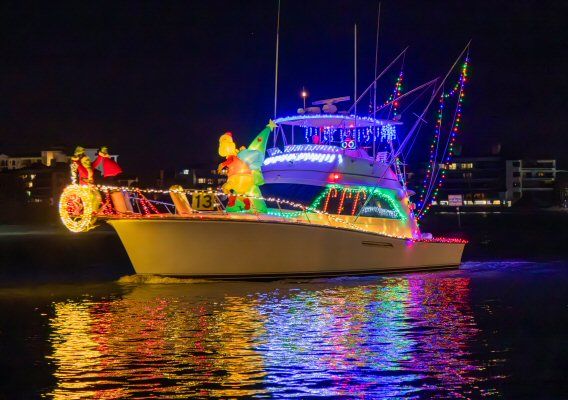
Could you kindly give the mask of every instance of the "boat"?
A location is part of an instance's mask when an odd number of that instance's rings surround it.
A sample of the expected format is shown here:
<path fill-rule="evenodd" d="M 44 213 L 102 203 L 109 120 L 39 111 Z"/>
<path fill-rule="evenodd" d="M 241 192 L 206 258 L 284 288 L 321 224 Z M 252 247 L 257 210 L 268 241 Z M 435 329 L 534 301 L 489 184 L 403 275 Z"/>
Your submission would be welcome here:
<path fill-rule="evenodd" d="M 449 72 L 442 82 L 433 80 L 404 95 L 400 93 L 401 72 L 392 95 L 384 104 L 376 105 L 376 82 L 389 67 L 402 57 L 402 52 L 371 84 L 361 96 L 345 96 L 317 101 L 300 109 L 293 115 L 271 119 L 246 148 L 237 146 L 231 132 L 224 133 L 219 140 L 219 155 L 225 159 L 217 169 L 228 176 L 224 187 L 203 191 L 173 186 L 167 189 L 121 187 L 76 180 L 64 190 L 59 203 L 61 220 L 72 232 L 84 232 L 94 228 L 99 220 L 113 227 L 123 244 L 137 274 L 214 279 L 271 278 L 369 274 L 443 269 L 459 267 L 466 241 L 459 238 L 440 238 L 421 232 L 417 219 L 428 207 L 427 198 L 437 191 L 436 177 L 432 171 L 427 190 L 421 192 L 418 202 L 410 200 L 415 193 L 407 187 L 402 151 L 412 138 L 435 98 L 457 97 L 459 113 L 465 80 L 465 66 L 452 92 L 442 91 Z M 402 98 L 413 91 L 432 88 L 433 92 L 427 105 L 401 141 L 397 131 L 403 124 L 399 116 L 391 112 Z M 374 96 L 373 111 L 365 115 L 358 115 L 356 106 L 362 96 L 372 92 Z M 450 154 L 461 116 L 458 112 L 449 132 Z M 385 118 L 377 118 L 377 112 L 385 107 L 391 107 Z M 468 48 L 468 43 L 450 70 L 454 68 Z M 441 140 L 441 129 L 437 123 L 435 139 Z M 436 167 L 439 163 L 431 157 L 430 165 Z"/>
<path fill-rule="evenodd" d="M 247 195 L 235 196 L 234 204 L 229 208 L 230 196 L 221 191 L 204 191 L 188 190 L 175 186 L 167 190 L 74 184 L 65 189 L 60 201 L 60 213 L 65 224 L 73 231 L 91 230 L 97 220 L 103 220 L 116 230 L 137 274 L 229 279 L 242 278 L 266 278 L 368 274 L 428 270 L 457 267 L 460 263 L 465 241 L 459 239 L 433 238 L 420 232 L 410 200 L 412 192 L 406 188 L 403 177 L 389 158 L 389 152 L 377 152 L 374 158 L 365 148 L 357 146 L 357 137 L 378 132 L 379 138 L 391 132 L 400 122 L 337 114 L 298 115 L 272 120 L 252 143 L 264 142 L 256 152 L 260 153 L 260 174 L 265 182 Z M 310 143 L 298 143 L 295 131 L 303 130 Z M 169 196 L 172 202 L 153 200 L 160 196 Z M 202 210 L 190 205 L 197 203 L 205 205 Z M 275 145 L 265 149 L 270 141 Z M 287 143 L 278 147 L 277 142 Z"/>

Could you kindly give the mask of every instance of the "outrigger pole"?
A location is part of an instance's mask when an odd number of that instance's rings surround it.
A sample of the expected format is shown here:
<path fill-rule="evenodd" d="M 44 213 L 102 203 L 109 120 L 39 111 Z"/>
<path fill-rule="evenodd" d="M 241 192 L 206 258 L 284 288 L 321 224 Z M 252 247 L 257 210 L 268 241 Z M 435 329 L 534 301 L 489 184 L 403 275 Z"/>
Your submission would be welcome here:
<path fill-rule="evenodd" d="M 409 132 L 401 143 L 396 152 L 392 156 L 383 173 L 377 182 L 376 188 L 385 175 L 402 151 L 412 136 L 419 125 L 423 120 L 423 118 L 430 106 L 444 85 L 447 79 L 467 50 L 469 49 L 471 43 L 471 39 L 456 59 L 452 66 L 448 71 L 441 83 L 435 89 L 428 103 L 413 125 Z M 372 193 L 367 198 L 361 208 L 360 208 L 354 221 L 356 222 L 361 212 L 373 196 Z"/>
<path fill-rule="evenodd" d="M 351 112 L 356 104 L 368 93 L 370 89 L 372 89 L 374 84 L 394 65 L 399 58 L 405 54 L 409 47 L 408 46 L 384 69 L 357 99 L 353 105 L 349 108 L 348 112 Z"/>
<path fill-rule="evenodd" d="M 442 81 L 438 86 L 432 95 L 428 103 L 420 115 L 417 119 L 409 132 L 401 143 L 397 151 L 393 156 L 398 158 L 398 156 L 406 144 L 410 139 L 419 124 L 422 121 L 425 114 L 436 97 L 439 92 L 442 88 L 444 86 L 445 82 L 466 51 L 468 50 L 471 43 L 471 39 L 462 51 L 457 58 L 452 66 L 447 73 Z"/>
<path fill-rule="evenodd" d="M 432 170 L 430 182 L 429 181 L 427 192 L 424 198 L 425 199 L 423 203 L 421 208 L 418 213 L 422 213 L 425 207 L 426 201 L 431 194 L 435 182 L 438 177 L 440 171 L 440 167 L 436 165 L 437 156 L 441 138 L 439 134 L 438 140 L 436 142 L 436 151 L 434 160 L 434 164 L 432 166 Z M 441 159 L 443 162 L 451 137 L 451 133 L 447 139 Z M 459 110 L 459 105 L 457 102 L 452 122 L 452 126 L 454 126 L 458 108 Z M 462 85 L 459 92 L 459 96 L 461 96 L 463 89 L 463 85 Z M 465 57 L 467 61 L 469 54 L 469 48 L 468 52 Z M 439 132 L 441 132 L 441 128 L 440 126 Z"/>
<path fill-rule="evenodd" d="M 279 0 L 278 3 L 277 21 L 276 36 L 276 44 L 275 67 L 275 73 L 274 96 L 274 119 L 277 115 L 277 104 L 278 82 L 278 76 L 279 54 L 279 34 L 280 20 L 281 0 Z"/>
<path fill-rule="evenodd" d="M 395 102 L 401 99 L 406 97 L 415 92 L 422 89 L 435 83 L 440 79 L 436 78 L 434 79 L 416 87 L 409 91 L 397 97 L 390 101 L 385 103 L 380 107 L 376 109 L 376 111 L 380 111 L 385 108 L 389 106 Z"/>
<path fill-rule="evenodd" d="M 353 103 L 355 119 L 356 118 L 357 112 L 357 59 L 357 24 L 355 24 L 354 27 L 354 98 L 354 105 Z M 356 127 L 356 122 L 355 125 Z"/>
<path fill-rule="evenodd" d="M 377 87 L 377 83 L 376 79 L 373 83 L 373 118 L 374 122 L 373 145 L 373 162 L 375 161 L 376 153 L 376 136 L 377 130 L 376 119 L 376 115 Z M 375 78 L 377 76 L 378 62 L 379 39 L 380 21 L 381 2 L 379 2 L 377 23 L 376 40 L 375 57 L 374 74 Z"/>

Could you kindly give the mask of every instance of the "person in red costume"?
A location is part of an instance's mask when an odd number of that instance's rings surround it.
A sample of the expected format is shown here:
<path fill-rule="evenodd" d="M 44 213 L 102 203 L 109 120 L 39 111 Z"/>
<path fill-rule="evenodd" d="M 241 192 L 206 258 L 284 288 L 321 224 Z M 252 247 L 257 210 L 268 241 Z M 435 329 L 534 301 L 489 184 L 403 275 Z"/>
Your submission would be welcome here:
<path fill-rule="evenodd" d="M 108 152 L 108 148 L 105 146 L 103 146 L 98 153 L 98 155 L 93 164 L 93 167 L 99 170 L 105 179 L 106 178 L 113 177 L 118 175 L 123 172 L 120 167 L 110 156 Z"/>
<path fill-rule="evenodd" d="M 93 182 L 93 171 L 91 166 L 91 162 L 89 158 L 85 153 L 85 149 L 79 145 L 75 150 L 74 154 L 71 158 L 71 165 L 70 163 L 72 183 L 78 183 L 83 185 L 92 184 Z"/>

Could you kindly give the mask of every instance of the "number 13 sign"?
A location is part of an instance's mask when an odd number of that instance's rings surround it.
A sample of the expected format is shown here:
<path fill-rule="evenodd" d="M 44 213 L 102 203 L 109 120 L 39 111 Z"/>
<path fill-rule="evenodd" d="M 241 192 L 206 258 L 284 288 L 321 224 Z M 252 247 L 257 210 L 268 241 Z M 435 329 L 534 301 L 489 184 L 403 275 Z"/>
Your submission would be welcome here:
<path fill-rule="evenodd" d="M 208 193 L 204 192 L 202 193 L 194 193 L 192 196 L 192 208 L 198 210 L 215 210 L 215 201 L 213 193 Z"/>

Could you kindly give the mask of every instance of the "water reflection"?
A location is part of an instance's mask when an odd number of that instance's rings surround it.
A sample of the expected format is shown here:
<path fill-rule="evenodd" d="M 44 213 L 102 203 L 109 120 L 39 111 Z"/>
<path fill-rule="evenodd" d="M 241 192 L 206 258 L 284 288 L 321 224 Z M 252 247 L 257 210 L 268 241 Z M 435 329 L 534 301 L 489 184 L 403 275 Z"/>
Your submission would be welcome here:
<path fill-rule="evenodd" d="M 480 388 L 483 368 L 469 350 L 478 332 L 469 303 L 469 278 L 455 277 L 428 279 L 398 277 L 363 281 L 336 280 L 306 283 L 212 283 L 126 286 L 124 295 L 116 299 L 65 301 L 54 303 L 54 316 L 50 319 L 52 352 L 57 384 L 51 395 L 56 398 L 94 397 L 104 399 L 149 395 L 166 398 L 195 396 L 228 397 L 250 396 L 267 397 L 346 396 L 358 397 L 363 394 L 386 398 L 477 397 L 489 393 Z"/>

